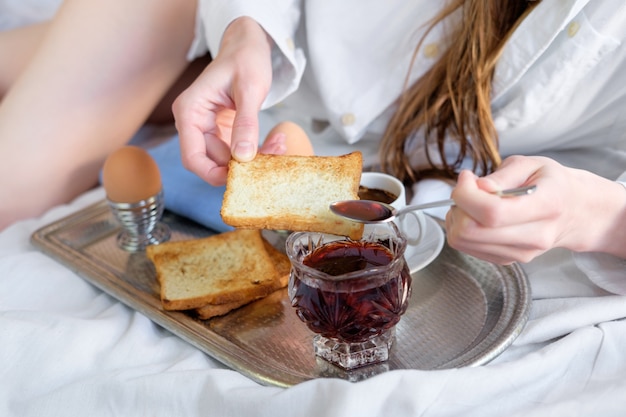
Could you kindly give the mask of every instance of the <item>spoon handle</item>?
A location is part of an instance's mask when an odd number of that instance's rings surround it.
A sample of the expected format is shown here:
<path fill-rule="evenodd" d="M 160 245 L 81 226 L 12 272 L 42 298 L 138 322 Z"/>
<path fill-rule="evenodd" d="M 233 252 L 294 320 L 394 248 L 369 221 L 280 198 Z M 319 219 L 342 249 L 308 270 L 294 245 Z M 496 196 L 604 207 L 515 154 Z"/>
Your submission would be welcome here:
<path fill-rule="evenodd" d="M 421 204 L 411 205 L 405 207 L 397 211 L 396 216 L 399 216 L 408 212 L 417 210 L 421 210 L 438 207 L 451 206 L 455 204 L 454 199 L 448 199 L 444 200 Z M 536 185 L 532 185 L 528 186 L 520 187 L 509 189 L 493 192 L 493 194 L 497 195 L 504 198 L 508 197 L 512 197 L 530 194 L 536 190 Z"/>
<path fill-rule="evenodd" d="M 446 199 L 448 200 L 443 200 L 426 203 L 406 206 L 403 208 L 396 211 L 396 217 L 412 211 L 415 211 L 438 207 L 451 206 L 455 204 L 454 200 L 450 199 Z"/>
<path fill-rule="evenodd" d="M 511 197 L 531 194 L 536 190 L 537 186 L 535 185 L 531 185 L 527 186 L 519 187 L 494 192 L 492 193 L 501 197 Z"/>

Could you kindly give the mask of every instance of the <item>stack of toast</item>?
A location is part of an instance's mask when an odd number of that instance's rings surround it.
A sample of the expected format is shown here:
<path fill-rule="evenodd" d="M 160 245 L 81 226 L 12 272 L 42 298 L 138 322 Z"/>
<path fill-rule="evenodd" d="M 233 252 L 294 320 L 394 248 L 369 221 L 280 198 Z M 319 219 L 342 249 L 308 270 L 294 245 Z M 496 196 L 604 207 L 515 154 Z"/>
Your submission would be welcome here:
<path fill-rule="evenodd" d="M 231 160 L 221 213 L 224 222 L 235 227 L 233 231 L 193 240 L 168 242 L 148 247 L 146 253 L 154 265 L 161 288 L 161 302 L 165 310 L 193 310 L 199 318 L 206 319 L 225 314 L 288 285 L 290 263 L 285 253 L 268 243 L 261 234 L 262 229 L 298 231 L 312 231 L 344 235 L 354 239 L 360 238 L 364 225 L 338 217 L 329 210 L 330 203 L 337 200 L 357 199 L 363 158 L 359 152 L 350 154 L 336 157 L 259 155 L 251 162 L 241 163 Z"/>
<path fill-rule="evenodd" d="M 200 239 L 172 242 L 149 246 L 146 251 L 148 257 L 154 264 L 161 289 L 161 302 L 165 310 L 194 310 L 199 318 L 204 319 L 222 315 L 286 286 L 289 278 L 290 264 L 286 255 L 275 248 L 262 237 L 260 230 L 250 229 L 240 229 Z"/>

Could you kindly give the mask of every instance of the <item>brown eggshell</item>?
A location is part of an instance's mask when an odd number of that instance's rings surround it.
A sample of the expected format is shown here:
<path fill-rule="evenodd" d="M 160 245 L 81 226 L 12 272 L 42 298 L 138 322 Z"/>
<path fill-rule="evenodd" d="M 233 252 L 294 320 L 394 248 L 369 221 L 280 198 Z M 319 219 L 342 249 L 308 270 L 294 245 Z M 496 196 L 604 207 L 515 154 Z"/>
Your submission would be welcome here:
<path fill-rule="evenodd" d="M 314 151 L 308 135 L 302 128 L 302 127 L 295 123 L 290 121 L 285 121 L 277 124 L 268 134 L 266 139 L 276 134 L 281 133 L 285 134 L 286 138 L 285 142 L 287 149 L 285 155 L 295 155 L 310 156 L 314 155 Z"/>
<path fill-rule="evenodd" d="M 119 203 L 135 203 L 149 198 L 159 193 L 162 187 L 161 178 L 158 166 L 152 157 L 142 148 L 135 146 L 125 146 L 115 151 L 109 155 L 104 164 L 103 171 L 103 185 L 109 200 Z"/>

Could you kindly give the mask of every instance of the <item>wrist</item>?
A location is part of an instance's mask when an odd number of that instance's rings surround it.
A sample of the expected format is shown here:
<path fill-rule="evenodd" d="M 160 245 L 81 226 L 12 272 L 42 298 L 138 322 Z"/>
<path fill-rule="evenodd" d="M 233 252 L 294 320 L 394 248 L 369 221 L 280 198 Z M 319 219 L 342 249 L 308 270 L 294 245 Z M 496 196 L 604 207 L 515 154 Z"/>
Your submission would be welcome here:
<path fill-rule="evenodd" d="M 614 192 L 612 200 L 614 204 L 612 212 L 614 215 L 609 224 L 606 235 L 598 243 L 598 251 L 612 254 L 626 259 L 626 186 L 622 183 L 613 181 L 612 186 Z"/>
<path fill-rule="evenodd" d="M 623 184 L 600 177 L 584 171 L 586 177 L 583 183 L 585 191 L 583 197 L 583 209 L 577 211 L 577 220 L 574 226 L 580 232 L 572 234 L 576 239 L 571 239 L 567 247 L 578 252 L 602 252 L 626 258 L 626 188 Z"/>
<path fill-rule="evenodd" d="M 247 16 L 243 16 L 237 18 L 230 23 L 226 29 L 222 38 L 220 50 L 227 49 L 231 47 L 237 48 L 243 44 L 248 45 L 252 43 L 258 48 L 262 48 L 266 50 L 268 54 L 271 53 L 272 41 L 263 28 L 253 19 Z"/>

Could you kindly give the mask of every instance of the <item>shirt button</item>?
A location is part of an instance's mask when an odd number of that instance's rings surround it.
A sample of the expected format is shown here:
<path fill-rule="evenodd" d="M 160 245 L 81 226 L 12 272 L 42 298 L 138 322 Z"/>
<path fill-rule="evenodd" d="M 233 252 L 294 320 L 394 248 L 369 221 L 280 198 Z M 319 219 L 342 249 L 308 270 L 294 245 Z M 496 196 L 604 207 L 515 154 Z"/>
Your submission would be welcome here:
<path fill-rule="evenodd" d="M 439 53 L 438 47 L 438 43 L 430 43 L 432 44 L 425 45 L 423 51 L 425 57 L 431 59 L 437 57 Z"/>
<path fill-rule="evenodd" d="M 507 119 L 504 117 L 496 117 L 494 120 L 494 126 L 497 131 L 501 131 L 506 129 L 509 127 L 509 123 Z"/>
<path fill-rule="evenodd" d="M 350 126 L 354 124 L 356 120 L 356 116 L 352 113 L 346 113 L 341 116 L 341 122 L 343 126 Z"/>
<path fill-rule="evenodd" d="M 569 24 L 567 29 L 567 33 L 569 37 L 573 37 L 576 35 L 580 28 L 580 23 L 576 21 L 574 21 Z"/>
<path fill-rule="evenodd" d="M 295 45 L 293 39 L 291 38 L 287 38 L 285 41 L 287 48 L 292 51 L 295 49 Z"/>

